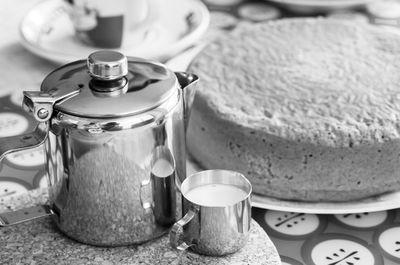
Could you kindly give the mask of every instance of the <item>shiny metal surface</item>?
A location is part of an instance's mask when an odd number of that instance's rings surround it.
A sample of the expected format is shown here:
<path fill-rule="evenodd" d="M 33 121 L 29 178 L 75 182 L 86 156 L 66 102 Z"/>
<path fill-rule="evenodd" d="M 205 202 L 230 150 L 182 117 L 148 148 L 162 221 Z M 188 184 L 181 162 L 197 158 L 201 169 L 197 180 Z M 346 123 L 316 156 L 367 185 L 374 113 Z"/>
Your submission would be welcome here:
<path fill-rule="evenodd" d="M 183 102 L 179 101 L 171 111 L 163 116 L 149 121 L 141 126 L 129 126 L 128 119 L 121 118 L 107 121 L 117 128 L 125 129 L 114 130 L 100 123 L 104 121 L 85 119 L 76 124 L 72 123 L 73 117 L 59 113 L 52 121 L 48 138 L 46 142 L 47 170 L 49 178 L 51 207 L 58 215 L 53 219 L 61 231 L 80 242 L 104 246 L 114 246 L 145 242 L 166 233 L 175 220 L 176 208 L 175 179 L 185 175 L 185 154 L 183 114 Z M 153 166 L 155 161 L 162 158 L 172 162 L 173 173 L 164 178 L 154 177 Z M 150 186 L 143 187 L 142 182 L 151 179 Z M 144 202 L 150 202 L 152 211 L 148 211 Z"/>
<path fill-rule="evenodd" d="M 69 87 L 79 87 L 79 95 L 78 95 L 56 103 L 53 109 L 75 116 L 93 118 L 110 118 L 131 116 L 142 113 L 158 107 L 161 104 L 177 96 L 178 81 L 174 73 L 163 65 L 137 58 L 128 57 L 128 74 L 123 78 L 126 84 L 122 84 L 116 81 L 111 81 L 111 87 L 107 84 L 103 92 L 98 81 L 91 76 L 87 69 L 86 60 L 77 61 L 66 65 L 55 70 L 44 79 L 40 90 L 47 93 L 58 87 L 67 83 Z"/>
<path fill-rule="evenodd" d="M 145 210 L 152 211 L 155 217 L 157 223 L 166 226 L 171 226 L 175 221 L 177 214 L 177 207 L 175 181 L 176 177 L 175 168 L 176 166 L 174 157 L 170 151 L 170 149 L 165 146 L 159 145 L 161 146 L 156 147 L 152 156 L 151 167 L 151 174 L 149 178 L 141 183 L 140 195 L 145 188 L 150 189 L 152 195 L 148 200 L 143 200 L 141 195 L 142 206 Z"/>
<path fill-rule="evenodd" d="M 184 112 L 185 129 L 187 129 L 188 124 L 190 116 L 191 107 L 193 103 L 194 98 L 198 85 L 199 78 L 195 75 L 183 72 L 177 72 L 174 74 L 176 74 L 178 81 L 180 85 L 183 89 L 183 93 L 184 93 L 183 97 L 185 113 Z"/>
<path fill-rule="evenodd" d="M 181 190 L 184 200 L 184 210 L 186 214 L 183 218 L 176 222 L 170 232 L 170 242 L 173 247 L 180 250 L 184 250 L 190 247 L 194 251 L 201 254 L 216 256 L 220 256 L 236 252 L 246 244 L 249 233 L 251 220 L 251 203 L 250 198 L 252 190 L 250 182 L 241 174 L 237 172 L 225 170 L 207 170 L 191 175 L 182 183 Z M 189 200 L 185 195 L 192 189 L 206 184 L 224 184 L 236 186 L 246 192 L 246 197 L 234 205 L 218 206 L 205 206 Z"/>
<path fill-rule="evenodd" d="M 113 80 L 121 78 L 128 74 L 128 66 L 127 57 L 119 52 L 113 51 L 98 51 L 89 55 L 87 60 L 87 64 L 90 75 L 96 79 L 105 80 Z"/>
<path fill-rule="evenodd" d="M 0 150 L 3 154 L 35 146 L 44 141 L 46 152 L 46 169 L 49 182 L 49 205 L 55 223 L 63 233 L 81 242 L 101 246 L 116 246 L 141 243 L 158 237 L 165 233 L 180 215 L 177 210 L 177 192 L 182 180 L 186 178 L 186 170 L 185 125 L 189 116 L 192 99 L 195 90 L 199 78 L 193 75 L 179 74 L 179 83 L 175 74 L 163 66 L 139 59 L 129 61 L 128 88 L 126 92 L 106 96 L 97 94 L 105 92 L 94 91 L 91 87 L 93 80 L 82 61 L 71 63 L 51 73 L 43 82 L 40 92 L 25 92 L 24 103 L 25 109 L 33 114 L 41 122 L 35 132 L 27 135 L 0 139 Z M 8 224 L 29 220 L 26 218 L 17 218 Z M 101 86 L 110 84 L 96 83 Z"/>
<path fill-rule="evenodd" d="M 49 120 L 52 116 L 53 110 L 56 103 L 71 97 L 78 95 L 80 91 L 80 87 L 71 83 L 67 81 L 65 82 L 61 82 L 55 87 L 45 92 L 41 91 L 23 91 L 24 96 L 22 105 L 25 111 L 32 113 L 35 119 L 41 122 L 45 122 Z"/>

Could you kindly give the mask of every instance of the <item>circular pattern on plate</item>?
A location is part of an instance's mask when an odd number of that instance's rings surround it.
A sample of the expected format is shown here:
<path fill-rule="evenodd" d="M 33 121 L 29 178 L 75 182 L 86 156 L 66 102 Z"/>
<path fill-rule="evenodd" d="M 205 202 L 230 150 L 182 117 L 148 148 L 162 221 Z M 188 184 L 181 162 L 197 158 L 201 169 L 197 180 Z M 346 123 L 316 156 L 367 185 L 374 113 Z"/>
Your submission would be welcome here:
<path fill-rule="evenodd" d="M 397 263 L 400 263 L 400 223 L 396 223 L 388 228 L 385 228 L 378 231 L 376 233 L 374 236 L 374 240 L 375 244 L 379 247 L 386 257 L 387 257 Z"/>
<path fill-rule="evenodd" d="M 340 265 L 383 265 L 383 259 L 367 242 L 355 237 L 342 234 L 322 234 L 309 239 L 303 244 L 301 252 L 306 265 L 333 265 L 331 264 Z"/>
<path fill-rule="evenodd" d="M 245 0 L 204 0 L 205 3 L 209 5 L 220 6 L 231 6 L 236 5 L 240 3 Z"/>
<path fill-rule="evenodd" d="M 322 218 L 322 216 L 318 216 L 314 214 L 310 214 L 289 212 L 282 212 L 278 211 L 268 210 L 265 214 L 263 220 L 264 224 L 261 225 L 267 230 L 267 233 L 271 233 L 274 236 L 286 239 L 299 239 L 306 238 L 313 234 L 322 232 L 326 226 L 326 219 Z"/>
<path fill-rule="evenodd" d="M 29 123 L 27 119 L 23 116 L 19 114 L 8 112 L 2 112 L 4 113 L 0 113 L 0 137 L 5 137 L 17 135 L 21 134 L 26 131 L 29 125 Z"/>
<path fill-rule="evenodd" d="M 24 99 L 23 91 L 38 91 L 40 88 L 40 84 L 39 84 L 36 86 L 32 87 L 24 88 L 24 90 L 17 90 L 13 92 L 12 93 L 10 97 L 11 102 L 15 105 L 21 107 L 22 107 L 23 97 Z"/>
<path fill-rule="evenodd" d="M 36 188 L 45 188 L 49 187 L 49 181 L 48 183 L 47 173 L 46 175 L 45 171 L 39 171 L 34 178 L 33 182 L 33 186 Z"/>
<path fill-rule="evenodd" d="M 239 20 L 231 14 L 224 12 L 214 11 L 216 12 L 211 12 L 210 21 L 210 26 L 213 28 L 226 30 L 230 30 L 234 28 L 238 23 Z"/>
<path fill-rule="evenodd" d="M 343 12 L 334 12 L 328 15 L 327 17 L 330 18 L 344 20 L 350 20 L 356 22 L 365 23 L 369 23 L 369 19 L 365 14 L 358 12 L 351 12 L 347 11 Z"/>
<path fill-rule="evenodd" d="M 0 198 L 5 198 L 3 197 L 21 194 L 27 192 L 31 187 L 32 186 L 28 183 L 19 179 L 8 177 L 0 177 Z"/>
<path fill-rule="evenodd" d="M 390 31 L 391 27 L 395 29 L 400 26 L 399 18 L 400 20 L 400 2 L 391 0 L 387 1 L 376 1 L 368 5 L 366 9 L 370 16 L 370 21 L 372 24 L 384 26 L 388 26 Z"/>
<path fill-rule="evenodd" d="M 0 89 L 0 98 L 4 97 L 12 93 L 13 89 L 13 87 L 11 86 L 2 86 Z"/>
<path fill-rule="evenodd" d="M 24 95 L 23 95 L 22 91 L 16 91 L 11 94 L 10 99 L 13 104 L 18 106 L 22 106 L 23 99 Z"/>
<path fill-rule="evenodd" d="M 281 258 L 281 265 L 303 265 L 302 263 L 292 258 L 284 256 L 280 256 Z"/>
<path fill-rule="evenodd" d="M 241 18 L 255 22 L 258 22 L 270 20 L 278 18 L 281 16 L 281 11 L 277 8 L 264 3 L 246 3 L 242 5 L 241 5 L 238 10 L 238 14 Z"/>
<path fill-rule="evenodd" d="M 388 221 L 393 219 L 393 214 L 390 215 L 388 211 L 381 211 L 379 212 L 373 212 L 369 213 L 367 212 L 363 213 L 347 214 L 338 214 L 333 216 L 334 220 L 341 225 L 347 228 L 359 230 L 369 230 L 374 229 Z"/>
<path fill-rule="evenodd" d="M 13 166 L 24 168 L 32 168 L 42 166 L 45 162 L 45 156 L 44 147 L 45 146 L 41 145 L 40 146 L 33 148 L 20 151 L 9 154 L 6 157 L 7 162 L 8 162 Z"/>
<path fill-rule="evenodd" d="M 387 0 L 383 1 L 374 1 L 374 2 L 367 5 L 366 8 L 367 12 L 372 16 L 376 18 L 391 19 L 396 19 L 400 18 L 400 2 L 399 2 L 395 0 Z"/>

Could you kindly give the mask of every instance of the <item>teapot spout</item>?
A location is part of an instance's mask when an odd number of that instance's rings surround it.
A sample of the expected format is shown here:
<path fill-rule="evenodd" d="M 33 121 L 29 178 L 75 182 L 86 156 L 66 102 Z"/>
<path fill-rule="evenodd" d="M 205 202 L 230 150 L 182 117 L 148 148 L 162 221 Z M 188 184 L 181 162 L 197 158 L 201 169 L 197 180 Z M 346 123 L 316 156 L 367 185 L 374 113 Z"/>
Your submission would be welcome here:
<path fill-rule="evenodd" d="M 174 74 L 176 74 L 178 81 L 183 92 L 182 95 L 183 95 L 184 109 L 184 120 L 185 130 L 186 130 L 189 122 L 190 114 L 194 98 L 198 85 L 199 78 L 196 75 L 183 72 L 177 72 Z"/>

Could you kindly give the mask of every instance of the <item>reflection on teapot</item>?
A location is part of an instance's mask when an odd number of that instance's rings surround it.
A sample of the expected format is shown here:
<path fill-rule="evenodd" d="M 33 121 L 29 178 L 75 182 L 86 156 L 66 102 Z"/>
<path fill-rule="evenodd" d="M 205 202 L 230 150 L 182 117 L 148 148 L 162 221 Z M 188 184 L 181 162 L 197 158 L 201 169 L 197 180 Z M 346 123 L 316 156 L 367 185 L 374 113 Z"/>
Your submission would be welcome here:
<path fill-rule="evenodd" d="M 40 92 L 25 92 L 24 105 L 40 123 L 34 132 L 23 136 L 0 138 L 0 160 L 8 153 L 37 146 L 44 143 L 46 151 L 50 204 L 42 207 L 46 215 L 52 215 L 55 223 L 63 233 L 81 242 L 104 246 L 115 246 L 144 242 L 165 234 L 178 216 L 176 194 L 180 184 L 186 177 L 185 132 L 191 99 L 185 97 L 195 95 L 184 91 L 195 89 L 198 80 L 196 76 L 183 73 L 174 73 L 162 65 L 135 58 L 127 58 L 120 53 L 109 51 L 91 53 L 88 60 L 77 61 L 66 65 L 54 71 L 46 77 L 42 84 Z M 5 213 L 0 215 L 0 226 L 28 220 L 30 216 L 21 216 L 16 213 Z M 93 93 L 91 84 L 93 80 L 102 82 L 102 94 L 113 93 L 112 96 L 98 97 Z M 136 83 L 135 77 L 142 78 L 138 83 L 146 84 L 139 89 L 114 94 L 116 90 L 127 91 L 126 87 Z M 151 82 L 143 82 L 143 76 Z"/>
<path fill-rule="evenodd" d="M 153 157 L 151 175 L 154 206 L 154 213 L 157 223 L 167 226 L 171 226 L 174 222 L 177 215 L 176 210 L 176 201 L 175 178 L 175 163 L 174 158 L 168 148 L 162 147 L 158 147 L 155 151 L 155 156 Z"/>

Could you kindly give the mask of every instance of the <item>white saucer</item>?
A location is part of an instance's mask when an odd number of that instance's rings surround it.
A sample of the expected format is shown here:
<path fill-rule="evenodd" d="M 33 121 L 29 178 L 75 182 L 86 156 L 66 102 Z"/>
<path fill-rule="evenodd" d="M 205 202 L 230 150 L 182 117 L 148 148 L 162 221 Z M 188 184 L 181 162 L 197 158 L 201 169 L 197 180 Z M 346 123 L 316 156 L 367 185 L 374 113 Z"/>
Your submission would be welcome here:
<path fill-rule="evenodd" d="M 296 12 L 305 13 L 309 13 L 323 11 L 329 11 L 359 7 L 375 1 L 380 1 L 378 0 L 265 0 L 279 4 L 280 4 L 288 9 Z"/>
<path fill-rule="evenodd" d="M 29 11 L 21 22 L 20 29 L 21 41 L 24 47 L 33 53 L 41 57 L 57 63 L 62 64 L 85 58 L 92 52 L 101 48 L 89 46 L 80 42 L 75 36 L 73 27 L 68 15 L 68 7 L 64 0 L 47 0 L 39 4 Z M 133 56 L 157 60 L 164 60 L 178 53 L 193 44 L 201 38 L 208 28 L 210 17 L 208 9 L 201 1 L 195 0 L 174 0 L 168 2 L 164 9 L 159 22 L 152 27 L 147 37 L 139 44 L 119 49 L 119 51 L 128 56 Z"/>
<path fill-rule="evenodd" d="M 253 194 L 252 199 L 252 206 L 260 208 L 281 211 L 295 212 L 319 214 L 343 214 L 367 212 L 374 212 L 395 209 L 400 207 L 400 191 L 388 193 L 359 200 L 344 202 L 313 202 L 291 201 L 285 200 Z"/>

